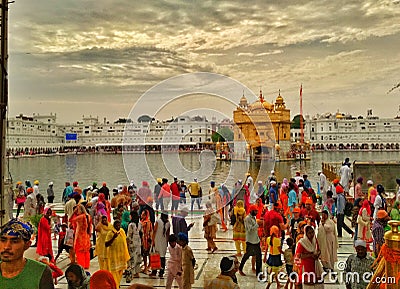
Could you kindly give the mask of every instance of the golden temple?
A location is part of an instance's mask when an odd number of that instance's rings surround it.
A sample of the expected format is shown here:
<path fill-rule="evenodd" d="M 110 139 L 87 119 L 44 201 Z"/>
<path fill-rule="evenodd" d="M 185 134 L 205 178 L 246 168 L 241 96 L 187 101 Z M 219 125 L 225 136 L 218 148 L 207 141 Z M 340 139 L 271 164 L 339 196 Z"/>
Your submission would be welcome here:
<path fill-rule="evenodd" d="M 234 129 L 235 159 L 246 159 L 255 160 L 273 157 L 275 151 L 284 153 L 290 150 L 290 128 L 291 122 L 290 115 L 290 111 L 286 106 L 284 100 L 279 91 L 279 93 L 274 103 L 267 102 L 264 98 L 261 89 L 258 100 L 253 103 L 249 104 L 247 98 L 243 95 L 237 107 L 233 113 L 233 118 L 235 125 Z"/>

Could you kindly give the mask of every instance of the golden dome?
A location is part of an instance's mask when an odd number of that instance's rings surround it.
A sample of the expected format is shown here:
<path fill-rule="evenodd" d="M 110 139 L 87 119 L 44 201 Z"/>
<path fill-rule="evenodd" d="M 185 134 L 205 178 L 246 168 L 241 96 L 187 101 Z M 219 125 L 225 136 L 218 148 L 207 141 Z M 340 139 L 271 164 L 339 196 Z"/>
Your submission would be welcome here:
<path fill-rule="evenodd" d="M 263 105 L 262 104 L 259 100 L 255 102 L 250 105 L 250 108 L 252 111 L 255 110 L 263 109 Z"/>
<path fill-rule="evenodd" d="M 343 119 L 343 115 L 338 111 L 336 114 L 336 119 Z"/>
<path fill-rule="evenodd" d="M 268 102 L 264 101 L 263 104 L 264 109 L 271 110 L 271 112 L 274 108 L 274 105 Z"/>
<path fill-rule="evenodd" d="M 275 109 L 278 110 L 282 110 L 286 108 L 284 100 L 280 93 L 280 89 L 279 92 L 279 93 L 276 99 L 275 104 Z"/>
<path fill-rule="evenodd" d="M 250 105 L 249 107 L 251 111 L 260 110 L 273 110 L 274 106 L 274 105 L 270 103 L 265 101 L 261 103 L 261 101 L 259 100 Z"/>
<path fill-rule="evenodd" d="M 276 97 L 276 102 L 277 104 L 281 104 L 284 103 L 283 97 L 279 94 L 277 98 Z"/>
<path fill-rule="evenodd" d="M 240 100 L 239 105 L 241 108 L 246 108 L 248 106 L 248 102 L 245 96 L 244 97 L 244 92 Z"/>

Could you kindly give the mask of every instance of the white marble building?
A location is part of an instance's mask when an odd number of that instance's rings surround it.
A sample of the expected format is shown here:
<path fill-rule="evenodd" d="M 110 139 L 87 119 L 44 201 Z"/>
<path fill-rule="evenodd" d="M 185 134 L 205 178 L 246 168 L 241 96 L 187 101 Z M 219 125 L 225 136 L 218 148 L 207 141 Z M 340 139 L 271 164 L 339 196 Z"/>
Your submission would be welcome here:
<path fill-rule="evenodd" d="M 7 138 L 7 145 L 8 149 L 29 151 L 33 149 L 50 150 L 56 150 L 61 147 L 92 147 L 121 146 L 122 144 L 137 145 L 195 145 L 210 142 L 213 129 L 218 128 L 219 124 L 214 121 L 210 122 L 204 117 L 197 116 L 193 117 L 186 116 L 182 116 L 169 120 L 164 121 L 152 119 L 146 116 L 142 116 L 135 122 L 124 119 L 120 119 L 115 122 L 111 122 L 106 119 L 100 122 L 98 117 L 88 116 L 83 116 L 82 120 L 72 124 L 61 124 L 57 123 L 56 114 L 51 113 L 50 115 L 44 115 L 34 114 L 30 117 L 21 115 L 9 119 L 8 123 Z M 66 135 L 76 135 L 76 140 L 67 140 Z"/>
<path fill-rule="evenodd" d="M 398 150 L 400 142 L 400 107 L 399 112 L 396 117 L 390 118 L 383 118 L 373 115 L 372 109 L 369 109 L 366 116 L 354 116 L 338 112 L 335 114 L 328 113 L 320 115 L 310 116 L 305 116 L 305 140 L 309 141 L 311 145 L 314 149 L 340 149 L 389 150 Z"/>

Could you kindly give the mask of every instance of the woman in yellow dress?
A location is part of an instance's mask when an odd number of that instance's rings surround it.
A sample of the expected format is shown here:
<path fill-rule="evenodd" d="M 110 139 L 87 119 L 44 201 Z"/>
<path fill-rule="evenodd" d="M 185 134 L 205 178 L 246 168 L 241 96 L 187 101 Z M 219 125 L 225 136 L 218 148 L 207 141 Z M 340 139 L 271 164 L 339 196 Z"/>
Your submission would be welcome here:
<path fill-rule="evenodd" d="M 118 288 L 119 288 L 120 282 L 122 278 L 123 271 L 127 268 L 127 262 L 130 258 L 127 246 L 126 236 L 124 230 L 121 229 L 121 222 L 118 220 L 114 221 L 113 229 L 107 234 L 106 239 L 105 245 L 107 249 L 108 257 L 108 264 L 110 272 L 113 276 Z"/>
<path fill-rule="evenodd" d="M 103 214 L 100 221 L 95 230 L 96 230 L 97 234 L 96 243 L 96 247 L 95 252 L 98 257 L 99 267 L 100 270 L 109 270 L 108 266 L 107 255 L 107 250 L 105 246 L 106 239 L 107 235 L 113 228 L 112 224 L 108 222 L 107 216 Z"/>
<path fill-rule="evenodd" d="M 233 240 L 235 241 L 235 245 L 237 252 L 236 256 L 242 256 L 241 251 L 241 243 L 242 245 L 243 253 L 247 252 L 246 251 L 246 234 L 245 230 L 244 219 L 246 216 L 246 212 L 244 208 L 244 202 L 241 200 L 239 200 L 234 208 L 234 217 L 236 220 L 234 225 L 233 226 Z"/>

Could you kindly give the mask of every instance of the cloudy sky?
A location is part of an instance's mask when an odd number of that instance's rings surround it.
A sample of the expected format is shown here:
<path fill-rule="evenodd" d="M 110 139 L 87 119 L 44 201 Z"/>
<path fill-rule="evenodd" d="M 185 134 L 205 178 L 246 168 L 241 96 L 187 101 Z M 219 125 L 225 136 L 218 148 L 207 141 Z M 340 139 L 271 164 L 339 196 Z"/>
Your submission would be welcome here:
<path fill-rule="evenodd" d="M 299 112 L 299 86 L 303 83 L 304 113 L 311 114 L 340 111 L 363 116 L 368 108 L 373 108 L 375 114 L 388 117 L 396 116 L 400 103 L 400 89 L 387 93 L 395 84 L 400 82 L 399 70 L 400 56 L 400 5 L 398 0 L 274 1 L 261 0 L 257 1 L 159 0 L 16 0 L 9 8 L 9 83 L 10 115 L 56 112 L 61 122 L 75 122 L 84 114 L 115 119 L 128 116 L 136 101 L 152 87 L 169 78 L 196 72 L 209 72 L 228 76 L 257 94 L 261 86 L 266 100 L 273 101 L 280 90 L 293 116 Z M 238 102 L 244 89 L 230 86 L 229 96 L 232 102 Z M 178 105 L 189 110 L 202 106 L 201 100 L 190 99 Z M 143 97 L 148 106 L 165 106 L 162 94 L 154 99 Z M 232 117 L 228 106 L 221 105 L 217 109 Z M 218 87 L 213 93 L 227 91 L 228 87 Z M 174 111 L 167 110 L 165 116 L 174 115 Z M 200 86 L 202 81 L 194 81 L 193 85 Z M 245 89 L 245 94 L 250 97 L 250 93 Z M 146 105 L 141 111 L 146 114 Z"/>

